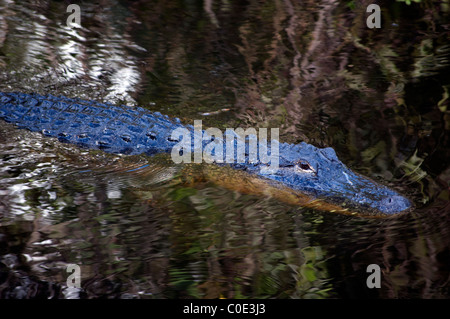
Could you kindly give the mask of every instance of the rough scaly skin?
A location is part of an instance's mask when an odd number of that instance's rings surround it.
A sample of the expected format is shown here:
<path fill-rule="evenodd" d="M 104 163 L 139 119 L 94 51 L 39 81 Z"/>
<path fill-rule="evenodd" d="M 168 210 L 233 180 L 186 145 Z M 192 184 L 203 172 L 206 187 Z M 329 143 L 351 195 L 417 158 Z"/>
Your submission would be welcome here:
<path fill-rule="evenodd" d="M 179 119 L 172 119 L 157 112 L 153 113 L 143 108 L 133 108 L 64 97 L 60 96 L 18 93 L 0 93 L 0 118 L 26 129 L 42 132 L 45 136 L 56 137 L 61 141 L 92 149 L 99 149 L 112 153 L 153 155 L 159 153 L 171 153 L 175 146 L 180 145 L 182 137 L 172 133 L 177 129 L 184 129 L 193 133 L 192 138 L 186 145 L 194 146 L 194 128 L 189 125 L 182 125 Z M 215 163 L 219 165 L 227 165 L 278 186 L 281 196 L 289 196 L 285 189 L 291 189 L 309 200 L 296 201 L 300 204 L 318 199 L 326 201 L 329 205 L 328 210 L 338 211 L 337 204 L 343 207 L 340 211 L 346 211 L 348 207 L 355 208 L 359 211 L 369 211 L 373 214 L 392 215 L 403 211 L 411 207 L 410 201 L 396 192 L 349 170 L 337 157 L 333 148 L 317 148 L 306 143 L 294 144 L 279 143 L 278 169 L 274 172 L 266 171 L 267 165 L 258 160 L 252 164 L 248 162 L 249 148 L 245 146 L 246 163 L 236 162 L 237 153 L 233 151 L 235 163 Z M 202 148 L 211 142 L 211 137 L 201 130 Z M 222 143 L 225 155 L 227 146 L 225 137 L 215 137 L 215 142 Z M 267 146 L 268 154 L 271 154 L 271 145 L 265 141 L 258 140 L 258 151 L 263 143 Z"/>

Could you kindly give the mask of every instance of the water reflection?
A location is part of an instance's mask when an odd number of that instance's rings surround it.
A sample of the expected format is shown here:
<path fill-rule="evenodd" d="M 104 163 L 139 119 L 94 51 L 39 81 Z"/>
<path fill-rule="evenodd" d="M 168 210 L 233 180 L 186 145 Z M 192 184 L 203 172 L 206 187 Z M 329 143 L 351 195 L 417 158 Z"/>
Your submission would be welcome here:
<path fill-rule="evenodd" d="M 107 5 L 83 4 L 81 28 L 67 28 L 65 2 L 46 5 L 3 2 L 0 15 L 0 90 L 30 91 L 140 105 L 191 121 L 204 113 L 204 122 L 220 128 L 241 126 L 280 127 L 281 139 L 288 142 L 308 141 L 318 146 L 333 146 L 343 161 L 354 170 L 407 194 L 417 204 L 414 210 L 390 219 L 369 219 L 345 216 L 286 205 L 270 198 L 234 192 L 200 178 L 201 168 L 175 166 L 165 157 L 123 156 L 87 151 L 0 123 L 0 298 L 50 297 L 101 298 L 251 298 L 362 298 L 448 298 L 450 227 L 449 187 L 448 46 L 445 32 L 447 12 L 430 3 L 426 11 L 395 2 L 384 19 L 396 22 L 375 33 L 364 27 L 364 8 L 355 3 L 326 2 L 319 10 L 313 2 L 270 1 L 262 3 L 194 1 L 183 3 L 168 1 L 141 2 L 113 1 Z M 65 267 L 71 262 L 81 265 L 82 290 L 67 290 Z M 373 263 L 382 268 L 382 288 L 368 290 L 366 266 Z M 412 11 L 424 16 L 420 25 L 407 20 Z M 408 43 L 411 33 L 418 41 Z"/>
<path fill-rule="evenodd" d="M 57 6 L 54 12 L 45 12 L 37 14 L 44 9 L 23 4 L 9 5 L 2 11 L 7 21 L 8 35 L 15 42 L 5 44 L 11 52 L 11 71 L 14 69 L 21 73 L 11 72 L 13 76 L 9 82 L 15 82 L 16 88 L 23 87 L 32 91 L 41 91 L 36 84 L 43 82 L 60 87 L 62 94 L 65 90 L 69 92 L 74 91 L 79 95 L 87 94 L 81 88 L 87 88 L 91 94 L 97 90 L 97 99 L 104 99 L 134 104 L 135 100 L 130 93 L 134 91 L 141 80 L 141 76 L 134 56 L 129 54 L 130 47 L 141 52 L 146 50 L 128 40 L 130 36 L 126 34 L 121 26 L 123 22 L 115 16 L 113 11 L 101 8 L 96 5 L 87 4 L 83 7 L 84 13 L 82 26 L 73 28 L 66 25 L 66 9 L 63 4 Z M 107 32 L 103 32 L 100 26 L 107 26 Z M 23 19 L 11 18 L 19 14 Z M 64 84 L 71 83 L 69 88 Z"/>

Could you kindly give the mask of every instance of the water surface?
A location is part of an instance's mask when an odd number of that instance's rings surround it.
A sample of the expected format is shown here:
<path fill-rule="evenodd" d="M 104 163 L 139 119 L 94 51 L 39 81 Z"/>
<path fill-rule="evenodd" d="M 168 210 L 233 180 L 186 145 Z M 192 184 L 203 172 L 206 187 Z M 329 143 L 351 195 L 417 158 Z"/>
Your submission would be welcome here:
<path fill-rule="evenodd" d="M 413 210 L 389 219 L 370 219 L 290 206 L 271 198 L 236 192 L 209 181 L 190 183 L 183 166 L 174 165 L 167 157 L 122 156 L 84 150 L 0 122 L 0 298 L 186 298 L 449 298 L 450 252 L 449 156 L 450 149 L 449 80 L 448 7 L 426 0 L 408 5 L 402 1 L 383 5 L 382 29 L 367 29 L 365 6 L 355 2 L 223 1 L 105 1 L 101 4 L 81 3 L 81 25 L 75 29 L 67 26 L 66 2 L 0 2 L 0 91 L 34 92 L 140 106 L 179 118 L 191 125 L 194 119 L 202 119 L 205 127 L 279 127 L 283 143 L 305 141 L 320 147 L 331 146 L 349 168 L 401 192 L 415 203 Z M 68 263 L 81 265 L 82 289 L 69 291 L 66 283 Z M 369 289 L 366 284 L 368 264 L 381 266 L 381 289 Z"/>

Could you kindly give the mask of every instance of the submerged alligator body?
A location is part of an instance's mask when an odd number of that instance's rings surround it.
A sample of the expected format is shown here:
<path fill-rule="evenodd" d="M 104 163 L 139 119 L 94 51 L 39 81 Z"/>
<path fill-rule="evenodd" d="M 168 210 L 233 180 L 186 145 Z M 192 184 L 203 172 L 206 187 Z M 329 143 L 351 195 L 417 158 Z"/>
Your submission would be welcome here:
<path fill-rule="evenodd" d="M 193 132 L 192 139 L 185 145 L 191 145 L 194 151 L 195 130 L 193 126 L 181 124 L 180 119 L 172 119 L 157 112 L 153 113 L 143 108 L 133 108 L 59 96 L 18 93 L 0 93 L 0 118 L 21 128 L 40 132 L 46 136 L 57 138 L 61 141 L 92 149 L 100 149 L 110 153 L 134 154 L 144 154 L 171 153 L 180 143 L 180 136 L 174 135 L 177 130 Z M 254 176 L 283 185 L 302 194 L 307 194 L 312 200 L 318 198 L 347 207 L 355 206 L 360 211 L 365 209 L 385 215 L 392 215 L 403 211 L 411 207 L 410 201 L 396 192 L 351 171 L 337 157 L 333 148 L 317 148 L 306 143 L 302 143 L 295 145 L 283 143 L 270 144 L 266 141 L 258 140 L 258 149 L 267 151 L 267 155 L 276 154 L 272 149 L 277 146 L 277 171 L 267 170 L 267 162 L 257 161 L 240 163 L 236 160 L 238 152 L 233 150 L 234 163 L 216 163 L 220 165 L 227 165 L 239 170 L 243 170 Z M 238 136 L 232 144 L 228 144 L 225 137 L 211 137 L 205 131 L 201 131 L 202 149 L 213 141 L 222 145 L 224 149 L 237 146 Z M 244 153 L 248 157 L 249 149 L 247 144 Z"/>

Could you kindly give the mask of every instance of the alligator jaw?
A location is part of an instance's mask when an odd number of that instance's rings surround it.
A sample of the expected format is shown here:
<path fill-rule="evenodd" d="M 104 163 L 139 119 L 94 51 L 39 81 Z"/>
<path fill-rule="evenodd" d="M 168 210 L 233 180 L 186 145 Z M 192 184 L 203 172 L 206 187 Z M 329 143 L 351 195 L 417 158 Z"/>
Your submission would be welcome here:
<path fill-rule="evenodd" d="M 279 181 L 295 190 L 309 194 L 313 197 L 367 214 L 393 215 L 406 210 L 413 205 L 410 201 L 393 190 L 351 171 L 337 158 L 336 154 L 332 148 L 325 148 L 321 149 L 305 143 L 301 143 L 297 145 L 280 144 L 280 169 L 274 174 L 258 174 L 269 179 Z"/>

